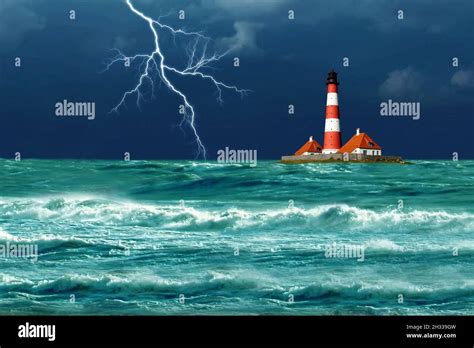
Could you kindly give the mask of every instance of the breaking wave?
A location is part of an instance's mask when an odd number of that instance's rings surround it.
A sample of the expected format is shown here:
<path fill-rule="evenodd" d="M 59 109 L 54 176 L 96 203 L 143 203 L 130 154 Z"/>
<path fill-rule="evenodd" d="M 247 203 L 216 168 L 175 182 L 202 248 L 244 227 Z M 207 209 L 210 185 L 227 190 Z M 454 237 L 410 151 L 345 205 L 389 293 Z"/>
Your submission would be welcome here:
<path fill-rule="evenodd" d="M 216 272 L 208 272 L 205 276 L 197 280 L 181 281 L 162 278 L 158 276 L 138 276 L 122 277 L 110 275 L 97 276 L 87 275 L 65 275 L 55 279 L 34 281 L 6 275 L 0 275 L 0 290 L 41 296 L 50 294 L 88 293 L 98 293 L 111 295 L 119 293 L 123 296 L 151 295 L 158 298 L 175 298 L 178 294 L 185 293 L 188 297 L 197 296 L 217 296 L 224 293 L 228 296 L 248 296 L 252 298 L 263 298 L 286 301 L 290 293 L 299 301 L 323 301 L 342 299 L 372 300 L 376 299 L 392 301 L 401 293 L 413 301 L 418 300 L 441 303 L 473 297 L 474 283 L 469 281 L 453 285 L 446 284 L 440 285 L 422 286 L 407 282 L 397 281 L 371 283 L 362 281 L 344 282 L 339 281 L 315 283 L 302 286 L 282 286 L 269 279 L 262 278 L 257 275 L 227 274 Z"/>
<path fill-rule="evenodd" d="M 160 227 L 165 229 L 200 228 L 215 229 L 257 227 L 263 228 L 267 227 L 272 228 L 315 223 L 324 224 L 328 226 L 345 226 L 349 229 L 392 226 L 405 228 L 415 225 L 419 226 L 424 224 L 434 228 L 446 228 L 453 227 L 474 228 L 474 214 L 446 212 L 441 210 L 435 211 L 413 210 L 409 211 L 391 210 L 376 211 L 343 204 L 325 205 L 303 208 L 292 208 L 243 209 L 225 205 L 211 209 L 200 208 L 199 203 L 194 206 L 181 206 L 177 204 L 164 204 L 158 205 L 119 200 L 112 200 L 94 197 L 73 196 L 66 198 L 32 199 L 11 199 L 7 201 L 0 202 L 0 213 L 4 218 L 60 222 L 69 221 L 77 221 L 83 223 L 130 226 Z"/>
<path fill-rule="evenodd" d="M 208 272 L 204 278 L 200 280 L 188 281 L 182 281 L 166 279 L 156 276 L 131 276 L 126 278 L 112 275 L 92 276 L 94 275 L 65 275 L 52 280 L 46 280 L 34 281 L 6 275 L 0 275 L 0 290 L 23 292 L 39 295 L 45 295 L 52 292 L 57 293 L 76 291 L 111 293 L 136 294 L 141 293 L 172 294 L 175 296 L 177 292 L 184 292 L 191 295 L 195 295 L 203 293 L 207 291 L 230 290 L 241 290 L 258 288 L 262 280 L 258 278 L 241 278 L 232 276 L 228 276 L 217 272 Z"/>

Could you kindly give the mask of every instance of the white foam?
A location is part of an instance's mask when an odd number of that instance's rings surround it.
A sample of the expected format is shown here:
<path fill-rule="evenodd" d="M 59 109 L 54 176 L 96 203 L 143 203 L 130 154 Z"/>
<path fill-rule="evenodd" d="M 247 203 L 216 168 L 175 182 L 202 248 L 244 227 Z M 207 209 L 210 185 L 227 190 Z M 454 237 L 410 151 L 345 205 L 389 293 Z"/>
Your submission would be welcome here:
<path fill-rule="evenodd" d="M 204 209 L 187 205 L 182 207 L 178 204 L 151 204 L 79 194 L 73 194 L 62 197 L 50 197 L 9 199 L 10 203 L 0 204 L 0 212 L 5 216 L 43 220 L 79 220 L 84 223 L 127 224 L 153 223 L 163 228 L 176 228 L 211 223 L 226 223 L 230 226 L 238 228 L 287 222 L 297 218 L 310 220 L 318 218 L 327 213 L 331 213 L 331 218 L 335 219 L 340 216 L 356 223 L 349 227 L 373 225 L 377 227 L 382 225 L 411 224 L 427 223 L 432 224 L 449 224 L 453 222 L 460 222 L 468 226 L 474 226 L 474 215 L 467 213 L 452 213 L 444 211 L 401 210 L 382 210 L 378 211 L 360 208 L 343 204 L 322 205 L 314 207 L 274 208 L 268 208 L 264 210 L 249 210 L 222 205 L 220 209 Z"/>
<path fill-rule="evenodd" d="M 371 240 L 365 244 L 365 247 L 370 249 L 398 251 L 403 251 L 404 249 L 405 248 L 397 244 L 390 240 L 384 239 L 377 239 L 375 240 Z"/>
<path fill-rule="evenodd" d="M 0 240 L 17 241 L 18 239 L 18 238 L 14 236 L 0 228 Z"/>

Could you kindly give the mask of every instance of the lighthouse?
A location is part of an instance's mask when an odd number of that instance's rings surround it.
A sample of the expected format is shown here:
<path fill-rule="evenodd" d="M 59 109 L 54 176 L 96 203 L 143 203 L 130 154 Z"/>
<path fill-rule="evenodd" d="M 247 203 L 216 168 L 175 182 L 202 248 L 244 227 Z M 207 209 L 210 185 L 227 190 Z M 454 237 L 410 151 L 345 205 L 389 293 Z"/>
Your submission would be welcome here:
<path fill-rule="evenodd" d="M 339 116 L 338 93 L 337 73 L 333 70 L 328 73 L 327 84 L 328 88 L 327 93 L 326 116 L 325 125 L 324 144 L 322 154 L 328 154 L 337 153 L 341 147 L 341 142 L 340 121 Z"/>
<path fill-rule="evenodd" d="M 382 147 L 375 142 L 367 133 L 361 131 L 357 127 L 356 134 L 343 146 L 341 146 L 341 135 L 339 114 L 337 73 L 333 69 L 328 73 L 327 82 L 327 97 L 325 123 L 324 144 L 322 148 L 312 135 L 307 142 L 292 155 L 288 156 L 282 156 L 281 163 L 313 163 L 354 162 L 365 163 L 380 162 L 406 164 L 406 162 L 399 156 L 390 156 L 382 155 Z"/>

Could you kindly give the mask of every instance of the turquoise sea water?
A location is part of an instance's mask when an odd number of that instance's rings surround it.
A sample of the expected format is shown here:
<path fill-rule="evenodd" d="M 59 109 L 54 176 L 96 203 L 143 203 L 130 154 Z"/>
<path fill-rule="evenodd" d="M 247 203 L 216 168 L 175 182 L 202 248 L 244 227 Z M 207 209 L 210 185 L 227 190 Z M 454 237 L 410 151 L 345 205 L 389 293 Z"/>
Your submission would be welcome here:
<path fill-rule="evenodd" d="M 0 314 L 87 314 L 158 315 L 273 314 L 297 315 L 362 314 L 387 315 L 432 314 L 474 314 L 474 161 L 415 161 L 413 165 L 379 164 L 319 164 L 285 165 L 272 161 L 260 161 L 257 167 L 186 161 L 132 161 L 25 160 L 20 162 L 0 160 L 0 244 L 37 245 L 39 256 L 36 262 L 16 257 L 0 257 Z M 327 245 L 354 246 L 364 251 L 364 260 L 326 257 Z"/>

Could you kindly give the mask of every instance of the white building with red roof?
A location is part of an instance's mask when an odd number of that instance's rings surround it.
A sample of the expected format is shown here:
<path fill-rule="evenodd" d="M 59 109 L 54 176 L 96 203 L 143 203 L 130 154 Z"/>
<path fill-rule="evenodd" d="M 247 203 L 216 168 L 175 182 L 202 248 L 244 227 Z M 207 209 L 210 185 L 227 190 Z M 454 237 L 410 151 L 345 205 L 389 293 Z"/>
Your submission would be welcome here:
<path fill-rule="evenodd" d="M 358 154 L 372 156 L 382 156 L 382 149 L 369 135 L 365 133 L 361 133 L 359 128 L 358 128 L 355 135 L 337 152 L 341 153 Z"/>
<path fill-rule="evenodd" d="M 322 148 L 320 144 L 315 140 L 314 140 L 313 136 L 310 136 L 309 141 L 304 144 L 300 149 L 296 151 L 295 155 L 297 156 L 306 155 L 320 154 L 322 152 Z"/>

